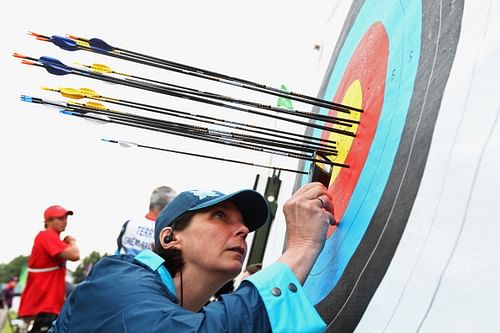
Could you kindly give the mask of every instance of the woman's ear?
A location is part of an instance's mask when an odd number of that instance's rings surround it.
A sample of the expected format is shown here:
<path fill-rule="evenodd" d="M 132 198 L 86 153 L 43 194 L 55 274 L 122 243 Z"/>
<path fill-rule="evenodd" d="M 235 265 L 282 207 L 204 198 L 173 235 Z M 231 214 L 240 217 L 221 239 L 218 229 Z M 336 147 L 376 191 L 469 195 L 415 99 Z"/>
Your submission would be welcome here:
<path fill-rule="evenodd" d="M 166 227 L 161 230 L 159 237 L 159 239 L 161 246 L 165 249 L 175 249 L 180 250 L 180 246 L 179 242 L 174 236 L 173 229 L 170 227 Z"/>

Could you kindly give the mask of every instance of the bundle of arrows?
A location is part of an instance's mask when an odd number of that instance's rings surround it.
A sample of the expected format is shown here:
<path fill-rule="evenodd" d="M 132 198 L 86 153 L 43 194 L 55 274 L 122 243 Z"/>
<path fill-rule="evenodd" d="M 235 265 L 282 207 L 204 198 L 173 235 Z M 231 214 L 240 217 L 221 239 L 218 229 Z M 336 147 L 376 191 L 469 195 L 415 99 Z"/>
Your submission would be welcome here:
<path fill-rule="evenodd" d="M 330 110 L 335 110 L 337 116 L 270 105 L 186 86 L 116 71 L 104 64 L 69 66 L 57 59 L 45 56 L 37 58 L 16 53 L 12 56 L 22 59 L 23 64 L 43 68 L 52 75 L 75 75 L 170 96 L 221 108 L 221 116 L 217 117 L 169 107 L 149 104 L 113 97 L 105 96 L 89 88 L 41 88 L 47 91 L 58 93 L 71 100 L 64 102 L 22 95 L 21 100 L 27 102 L 58 107 L 63 114 L 79 117 L 101 123 L 110 123 L 173 135 L 302 160 L 311 161 L 311 168 L 309 172 L 225 158 L 113 139 L 102 139 L 107 142 L 118 144 L 124 147 L 136 147 L 205 158 L 228 162 L 303 174 L 309 173 L 311 181 L 319 181 L 328 183 L 333 167 L 349 168 L 347 164 L 333 162 L 334 157 L 338 154 L 335 141 L 325 138 L 291 132 L 228 119 L 222 113 L 228 109 L 292 123 L 344 136 L 355 137 L 355 132 L 351 127 L 359 125 L 359 121 L 349 115 L 362 112 L 364 110 L 306 95 L 272 87 L 240 78 L 112 46 L 101 39 L 95 38 L 88 39 L 74 36 L 47 36 L 30 32 L 38 40 L 49 42 L 65 50 L 72 51 L 83 50 L 206 80 L 283 98 Z M 149 116 L 110 108 L 102 103 L 108 103 L 147 113 Z M 88 99 L 85 103 L 74 102 L 77 99 Z"/>

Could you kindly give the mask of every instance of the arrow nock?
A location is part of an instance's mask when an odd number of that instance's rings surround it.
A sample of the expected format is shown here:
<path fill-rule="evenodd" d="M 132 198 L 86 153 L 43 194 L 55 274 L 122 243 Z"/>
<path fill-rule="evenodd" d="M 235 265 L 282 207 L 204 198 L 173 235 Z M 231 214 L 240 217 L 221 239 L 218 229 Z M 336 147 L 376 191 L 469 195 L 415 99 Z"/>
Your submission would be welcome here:
<path fill-rule="evenodd" d="M 67 37 L 74 40 L 78 40 L 87 41 L 88 43 L 88 39 L 82 38 L 83 37 L 78 37 L 74 35 L 68 34 L 66 34 Z"/>
<path fill-rule="evenodd" d="M 36 37 L 37 40 L 46 41 L 50 41 L 50 38 L 46 36 L 30 31 L 28 31 L 28 35 L 30 35 Z"/>
<path fill-rule="evenodd" d="M 15 52 L 11 55 L 14 57 L 22 59 L 26 59 L 28 57 L 24 55 L 16 52 Z"/>
<path fill-rule="evenodd" d="M 32 103 L 42 104 L 43 103 L 42 99 L 25 95 L 21 95 L 20 98 L 20 100 L 25 102 Z"/>

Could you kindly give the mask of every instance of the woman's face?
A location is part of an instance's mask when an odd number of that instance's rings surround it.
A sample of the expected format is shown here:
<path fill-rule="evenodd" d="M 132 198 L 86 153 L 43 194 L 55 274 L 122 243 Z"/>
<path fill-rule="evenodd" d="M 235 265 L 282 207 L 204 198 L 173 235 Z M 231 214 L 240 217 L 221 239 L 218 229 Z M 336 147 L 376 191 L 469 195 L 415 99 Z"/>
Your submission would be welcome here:
<path fill-rule="evenodd" d="M 190 266 L 202 271 L 206 271 L 212 273 L 222 274 L 228 278 L 233 278 L 241 271 L 243 262 L 247 251 L 246 237 L 249 231 L 238 208 L 231 202 L 227 201 L 199 212 L 193 216 L 188 226 L 181 231 L 177 232 L 176 237 L 179 241 L 186 269 Z"/>

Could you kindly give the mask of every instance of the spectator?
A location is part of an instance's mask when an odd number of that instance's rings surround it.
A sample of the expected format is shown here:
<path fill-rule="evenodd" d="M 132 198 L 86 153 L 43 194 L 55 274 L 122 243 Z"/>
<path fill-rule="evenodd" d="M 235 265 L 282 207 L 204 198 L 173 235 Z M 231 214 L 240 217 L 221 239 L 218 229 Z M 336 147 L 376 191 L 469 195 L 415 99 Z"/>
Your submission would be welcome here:
<path fill-rule="evenodd" d="M 48 207 L 44 213 L 45 230 L 39 232 L 35 239 L 31 254 L 28 261 L 28 275 L 25 288 L 22 294 L 18 316 L 26 321 L 35 320 L 30 333 L 46 332 L 60 311 L 65 299 L 65 292 L 66 260 L 79 261 L 79 249 L 76 244 L 76 240 L 71 236 L 66 236 L 61 242 L 60 235 L 66 228 L 68 215 L 73 215 L 73 212 L 57 205 Z"/>
<path fill-rule="evenodd" d="M 151 249 L 154 242 L 154 223 L 161 210 L 175 197 L 176 193 L 173 189 L 167 186 L 162 186 L 155 188 L 151 195 L 149 207 L 149 211 L 144 217 L 130 219 L 124 223 L 117 239 L 118 248 L 115 254 L 128 254 L 135 255 L 145 249 Z"/>
<path fill-rule="evenodd" d="M 14 290 L 16 286 L 18 280 L 18 276 L 13 276 L 9 281 L 4 288 L 3 291 L 5 302 L 6 307 L 9 309 L 12 307 L 12 302 L 14 295 Z"/>

